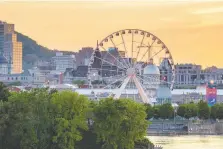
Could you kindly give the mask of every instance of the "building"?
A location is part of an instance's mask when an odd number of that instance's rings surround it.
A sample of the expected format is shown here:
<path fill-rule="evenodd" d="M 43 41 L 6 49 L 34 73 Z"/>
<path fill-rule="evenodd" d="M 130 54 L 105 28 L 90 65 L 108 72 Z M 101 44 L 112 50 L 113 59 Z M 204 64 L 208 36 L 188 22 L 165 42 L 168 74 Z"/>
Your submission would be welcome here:
<path fill-rule="evenodd" d="M 200 82 L 200 76 L 201 72 L 202 68 L 201 70 L 201 65 L 187 64 L 178 64 L 174 67 L 176 68 L 175 81 L 175 87 L 184 87 L 197 86 Z"/>
<path fill-rule="evenodd" d="M 7 59 L 3 56 L 0 56 L 0 74 L 9 74 L 8 63 Z"/>
<path fill-rule="evenodd" d="M 0 81 L 6 84 L 11 84 L 18 83 L 18 82 L 22 84 L 23 85 L 27 85 L 31 84 L 33 79 L 31 75 L 28 71 L 25 71 L 25 72 L 18 74 L 1 74 L 0 77 Z"/>
<path fill-rule="evenodd" d="M 28 70 L 31 75 L 33 79 L 32 78 L 32 83 L 33 85 L 42 86 L 43 84 L 47 84 L 48 82 L 48 78 L 47 78 L 50 73 L 51 75 L 51 71 L 55 71 L 55 66 L 47 65 L 41 65 L 37 67 L 35 67 L 33 68 Z"/>
<path fill-rule="evenodd" d="M 4 43 L 5 35 L 8 34 L 14 33 L 14 24 L 9 24 L 5 22 L 0 21 L 0 54 L 3 54 Z"/>
<path fill-rule="evenodd" d="M 203 69 L 202 69 L 201 65 L 189 64 L 177 64 L 175 67 L 175 82 L 174 87 L 177 88 L 196 88 L 197 86 L 205 84 L 211 80 L 212 80 L 217 83 L 217 87 L 223 87 L 223 69 L 220 69 L 214 66 Z"/>
<path fill-rule="evenodd" d="M 6 58 L 8 62 L 8 65 L 9 73 L 13 74 L 17 74 L 22 73 L 22 43 L 17 41 L 17 36 L 14 31 L 14 24 L 8 24 L 5 22 L 0 22 L 0 51 L 2 52 L 1 55 L 4 55 Z"/>
<path fill-rule="evenodd" d="M 84 47 L 80 50 L 79 51 L 75 56 L 76 56 L 76 62 L 77 66 L 81 66 L 86 65 L 87 67 L 90 61 L 90 59 L 94 50 L 92 47 Z"/>
<path fill-rule="evenodd" d="M 56 67 L 56 70 L 64 73 L 68 67 L 69 68 L 76 69 L 77 65 L 76 67 L 76 62 L 75 55 L 63 55 L 63 53 L 62 52 L 58 52 L 57 51 L 56 56 L 53 57 L 52 60 L 53 65 Z"/>

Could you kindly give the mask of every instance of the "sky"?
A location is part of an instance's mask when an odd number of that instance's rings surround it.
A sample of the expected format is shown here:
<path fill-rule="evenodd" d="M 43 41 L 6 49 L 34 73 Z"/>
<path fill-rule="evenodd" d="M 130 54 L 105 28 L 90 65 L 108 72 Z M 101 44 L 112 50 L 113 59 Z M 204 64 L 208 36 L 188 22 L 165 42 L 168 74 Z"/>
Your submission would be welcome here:
<path fill-rule="evenodd" d="M 95 1 L 89 0 L 76 1 L 68 0 L 63 1 L 55 0 L 0 0 L 0 20 L 15 24 L 16 30 L 32 38 L 42 45 L 52 49 L 75 51 L 79 50 L 81 47 L 96 46 L 96 41 L 101 40 L 109 34 L 118 30 L 129 28 L 136 28 L 148 31 L 154 34 L 162 40 L 167 46 L 172 54 L 175 63 L 192 63 L 199 64 L 205 67 L 214 65 L 218 67 L 223 67 L 223 1 L 209 0 L 149 0 L 140 0 L 136 1 L 124 0 L 112 0 L 108 1 L 96 0 Z"/>

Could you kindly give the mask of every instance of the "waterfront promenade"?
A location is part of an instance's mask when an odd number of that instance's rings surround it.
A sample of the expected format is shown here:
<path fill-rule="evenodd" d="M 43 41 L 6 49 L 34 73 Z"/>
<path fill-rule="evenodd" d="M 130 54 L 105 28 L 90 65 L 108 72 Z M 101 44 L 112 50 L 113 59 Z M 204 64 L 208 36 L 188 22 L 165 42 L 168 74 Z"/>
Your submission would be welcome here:
<path fill-rule="evenodd" d="M 204 135 L 206 136 L 194 135 L 192 136 L 190 135 L 186 136 L 148 136 L 148 137 L 154 144 L 159 145 L 163 147 L 163 149 L 222 149 L 223 143 L 223 136 L 214 136 Z"/>
<path fill-rule="evenodd" d="M 176 121 L 170 120 L 153 120 L 147 129 L 148 135 L 153 136 L 165 136 L 186 135 L 219 135 L 223 134 L 223 122 L 219 122 L 203 121 L 198 121 L 180 120 Z"/>

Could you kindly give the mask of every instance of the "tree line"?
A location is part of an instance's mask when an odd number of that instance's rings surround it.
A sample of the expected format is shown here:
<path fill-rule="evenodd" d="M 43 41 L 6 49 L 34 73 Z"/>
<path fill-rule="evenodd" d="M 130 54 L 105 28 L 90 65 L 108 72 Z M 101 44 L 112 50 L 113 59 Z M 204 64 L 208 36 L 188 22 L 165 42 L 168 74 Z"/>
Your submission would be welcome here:
<path fill-rule="evenodd" d="M 0 148 L 3 149 L 122 149 L 147 148 L 149 146 L 153 147 L 152 143 L 148 140 L 144 138 L 149 123 L 146 119 L 146 106 L 128 99 L 114 100 L 110 98 L 101 100 L 97 102 L 90 101 L 87 97 L 78 94 L 74 92 L 67 91 L 59 92 L 53 89 L 50 93 L 48 89 L 34 89 L 28 92 L 24 92 L 12 93 L 8 91 L 4 85 L 0 82 Z"/>
<path fill-rule="evenodd" d="M 169 103 L 161 105 L 156 105 L 152 107 L 152 106 L 148 104 L 144 105 L 146 106 L 147 118 L 150 119 L 152 118 L 157 119 L 173 119 L 175 115 L 176 116 L 179 116 L 186 119 L 194 118 L 196 117 L 203 120 L 212 119 L 214 120 L 219 119 L 223 119 L 223 103 L 218 103 L 211 107 L 208 106 L 207 102 L 206 102 L 202 100 L 200 102 L 196 103 L 191 102 L 191 103 L 186 104 L 182 104 L 178 106 L 178 107 L 174 109 L 174 107 L 170 104 Z"/>

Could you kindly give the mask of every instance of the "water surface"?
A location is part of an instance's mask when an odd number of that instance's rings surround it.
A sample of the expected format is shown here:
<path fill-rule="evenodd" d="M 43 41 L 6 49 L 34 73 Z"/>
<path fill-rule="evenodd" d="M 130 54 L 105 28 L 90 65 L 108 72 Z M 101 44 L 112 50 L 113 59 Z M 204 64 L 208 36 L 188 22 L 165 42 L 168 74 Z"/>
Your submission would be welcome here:
<path fill-rule="evenodd" d="M 148 136 L 149 139 L 155 144 L 163 146 L 164 149 L 223 149 L 223 136 Z"/>

